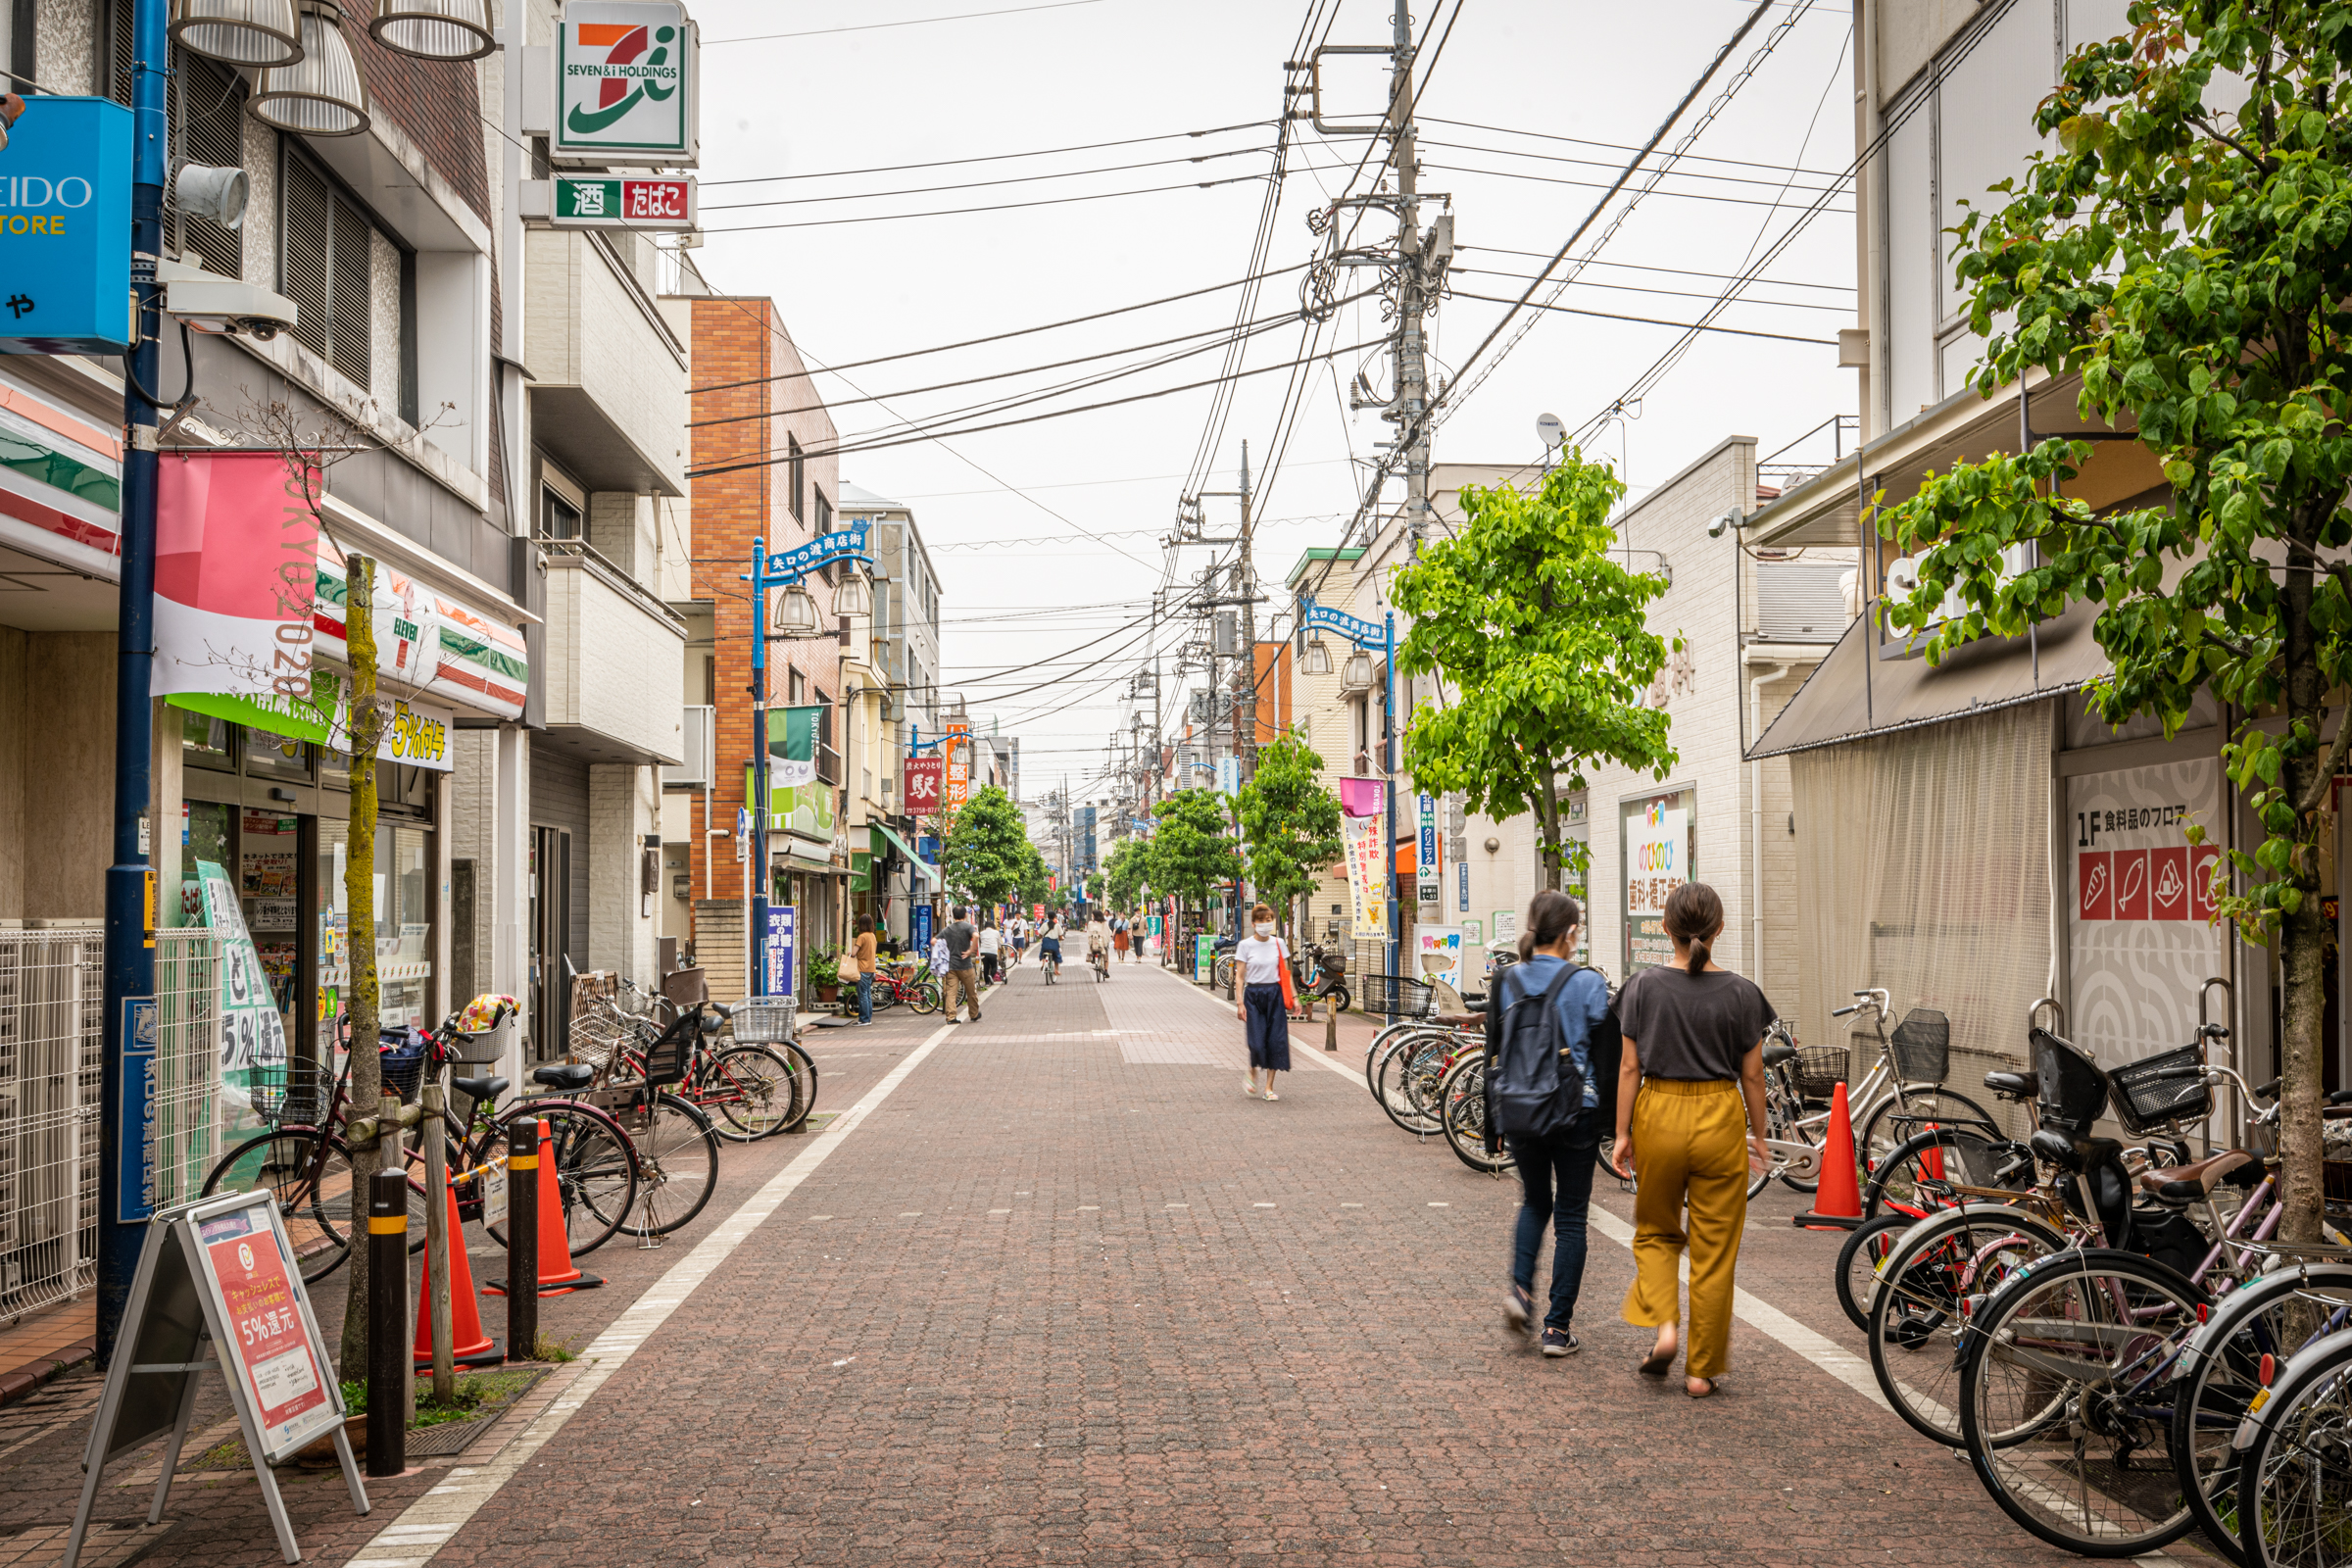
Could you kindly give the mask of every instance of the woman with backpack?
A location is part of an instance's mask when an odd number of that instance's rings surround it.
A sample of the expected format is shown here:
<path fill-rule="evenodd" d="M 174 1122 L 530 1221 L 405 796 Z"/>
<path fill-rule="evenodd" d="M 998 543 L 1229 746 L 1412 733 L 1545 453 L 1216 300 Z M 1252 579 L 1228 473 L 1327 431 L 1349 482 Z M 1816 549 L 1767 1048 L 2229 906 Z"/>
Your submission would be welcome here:
<path fill-rule="evenodd" d="M 1624 1045 L 1615 1118 L 1615 1159 L 1618 1175 L 1639 1173 L 1634 1249 L 1638 1276 L 1623 1308 L 1626 1322 L 1658 1330 L 1653 1351 L 1637 1369 L 1646 1377 L 1665 1378 L 1678 1348 L 1681 1257 L 1687 1245 L 1690 1254 L 1690 1344 L 1685 1365 L 1687 1394 L 1693 1398 L 1710 1396 L 1727 1368 L 1736 1273 L 1752 1161 L 1766 1160 L 1761 1039 L 1777 1013 L 1756 985 L 1712 963 L 1710 950 L 1726 919 L 1720 897 L 1706 884 L 1686 883 L 1668 895 L 1662 925 L 1674 944 L 1676 966 L 1647 969 L 1628 980 L 1617 1002 Z"/>
<path fill-rule="evenodd" d="M 1554 1233 L 1554 1255 L 1540 1348 L 1546 1357 L 1565 1357 L 1581 1348 L 1572 1325 L 1587 1255 L 1587 1213 L 1606 1109 L 1601 1091 L 1613 1087 L 1614 1063 L 1606 1063 L 1608 1083 L 1592 1061 L 1595 1028 L 1609 1009 L 1606 981 L 1597 971 L 1571 961 L 1584 911 L 1574 897 L 1547 889 L 1532 900 L 1522 937 L 1523 959 L 1497 976 L 1486 1013 L 1492 1125 L 1499 1128 L 1509 1145 L 1524 1191 L 1516 1224 L 1506 1322 L 1518 1335 L 1533 1332 L 1535 1267 L 1547 1221 Z"/>

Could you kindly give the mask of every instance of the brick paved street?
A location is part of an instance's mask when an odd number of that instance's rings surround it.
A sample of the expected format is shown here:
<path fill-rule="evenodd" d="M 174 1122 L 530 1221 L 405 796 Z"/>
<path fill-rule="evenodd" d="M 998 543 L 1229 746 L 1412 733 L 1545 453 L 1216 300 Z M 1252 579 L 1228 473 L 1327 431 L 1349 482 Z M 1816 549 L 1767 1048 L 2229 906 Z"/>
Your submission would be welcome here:
<path fill-rule="evenodd" d="M 1617 1321 L 1631 1257 L 1596 1225 L 1576 1358 L 1548 1363 L 1505 1341 L 1497 1309 L 1517 1191 L 1396 1131 L 1360 1086 L 1360 1046 L 1324 1058 L 1319 1024 L 1303 1031 L 1278 1104 L 1243 1097 L 1239 1029 L 1223 1006 L 1160 971 L 1129 966 L 1099 987 L 1078 970 L 1050 991 L 1031 967 L 990 997 L 980 1026 L 903 1018 L 810 1036 L 826 1071 L 823 1109 L 847 1110 L 915 1054 L 921 1059 L 828 1151 L 808 1137 L 727 1151 L 726 1184 L 695 1230 L 657 1252 L 599 1252 L 611 1289 L 548 1303 L 549 1328 L 586 1344 L 663 1272 L 706 1258 L 691 1292 L 615 1369 L 582 1363 L 518 1441 L 377 1489 L 374 1517 L 355 1521 L 331 1480 L 295 1483 L 296 1525 L 315 1562 L 437 1561 L 591 1564 L 1298 1562 L 1346 1564 L 2028 1562 L 2058 1559 L 2000 1516 L 1964 1467 L 1783 1341 L 1858 1348 L 1828 1289 L 1837 1237 L 1791 1231 L 1792 1194 L 1769 1195 L 1754 1210 L 1741 1284 L 1782 1315 L 1779 1341 L 1741 1322 L 1725 1397 L 1703 1404 L 1632 1374 L 1647 1336 Z M 16 1411 L 0 1427 L 0 1526 L 11 1535 L 69 1517 L 80 1423 L 42 1434 Z M 174 1496 L 175 1529 L 142 1561 L 253 1565 L 272 1558 L 252 1483 L 222 1477 Z M 694 1250 L 763 1190 L 774 1208 L 724 1254 Z M 405 1507 L 440 1484 L 427 1509 L 481 1505 L 454 1533 Z M 132 1520 L 146 1490 L 113 1485 L 102 1517 Z M 778 1202 L 770 1179 L 822 1154 Z M 1605 1180 L 1599 1206 L 1624 1219 L 1631 1203 Z"/>

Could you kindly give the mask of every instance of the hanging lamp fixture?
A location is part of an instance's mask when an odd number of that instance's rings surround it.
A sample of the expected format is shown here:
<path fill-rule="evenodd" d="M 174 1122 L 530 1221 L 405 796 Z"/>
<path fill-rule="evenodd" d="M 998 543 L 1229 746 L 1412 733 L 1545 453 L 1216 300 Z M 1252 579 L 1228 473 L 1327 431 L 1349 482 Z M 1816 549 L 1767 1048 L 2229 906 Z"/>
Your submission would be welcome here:
<path fill-rule="evenodd" d="M 249 107 L 257 118 L 280 129 L 309 136 L 345 136 L 363 133 L 371 122 L 361 69 L 342 30 L 342 10 L 335 0 L 302 0 L 300 37 L 302 54 L 293 64 L 263 70 Z"/>

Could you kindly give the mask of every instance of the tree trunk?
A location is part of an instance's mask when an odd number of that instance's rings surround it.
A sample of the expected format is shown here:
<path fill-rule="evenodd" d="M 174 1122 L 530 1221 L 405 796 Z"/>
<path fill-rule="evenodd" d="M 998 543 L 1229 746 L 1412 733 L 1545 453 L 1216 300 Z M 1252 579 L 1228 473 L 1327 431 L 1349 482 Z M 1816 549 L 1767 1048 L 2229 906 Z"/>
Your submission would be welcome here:
<path fill-rule="evenodd" d="M 1542 845 L 1543 888 L 1558 892 L 1562 881 L 1561 847 L 1558 805 L 1554 790 L 1554 772 L 1547 761 L 1538 765 L 1539 790 L 1537 804 Z"/>
<path fill-rule="evenodd" d="M 2320 897 L 2318 829 L 2333 824 L 2329 781 L 2322 775 L 2328 750 L 2322 746 L 2319 756 L 2288 757 L 2280 773 L 2286 799 L 2299 808 L 2297 844 L 2283 875 L 2302 895 L 2298 908 L 2282 917 L 2279 938 L 2282 978 L 2278 1144 L 2282 1164 L 2280 1194 L 2283 1215 L 2276 1236 L 2283 1242 L 2313 1242 L 2320 1238 L 2323 1212 L 2323 1064 L 2328 930 Z M 2327 681 L 2321 672 L 2316 632 L 2312 622 L 2312 571 L 2292 555 L 2282 583 L 2281 608 L 2285 708 L 2290 726 L 2320 736 L 2326 714 Z M 2293 532 L 2308 547 L 2314 543 L 2328 509 L 2306 509 Z"/>
<path fill-rule="evenodd" d="M 374 756 L 381 726 L 377 704 L 376 642 L 372 626 L 373 561 L 358 555 L 346 558 L 346 628 L 351 672 L 346 738 L 350 748 L 350 812 L 345 875 L 347 982 L 345 997 L 350 1022 L 350 1101 L 354 1117 L 374 1114 L 381 1083 L 377 1046 L 379 996 L 375 947 L 374 871 L 378 802 Z M 384 1165 L 377 1146 L 352 1149 L 350 1275 L 342 1339 L 342 1364 L 346 1371 L 367 1366 L 368 1279 L 367 1238 L 369 1177 Z"/>

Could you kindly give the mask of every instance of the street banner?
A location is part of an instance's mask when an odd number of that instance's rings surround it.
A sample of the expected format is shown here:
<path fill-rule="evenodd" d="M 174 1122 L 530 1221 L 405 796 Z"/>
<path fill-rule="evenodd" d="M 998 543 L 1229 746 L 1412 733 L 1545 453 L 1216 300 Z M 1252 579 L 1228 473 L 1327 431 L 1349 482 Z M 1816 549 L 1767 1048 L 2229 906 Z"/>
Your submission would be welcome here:
<path fill-rule="evenodd" d="M 826 710 L 817 705 L 769 709 L 766 713 L 769 752 L 768 778 L 771 789 L 794 788 L 816 780 L 816 755 L 820 716 Z"/>
<path fill-rule="evenodd" d="M 2191 1039 L 2199 1023 L 2199 998 L 2207 977 L 2228 975 L 2225 932 L 2215 925 L 2210 877 L 2222 851 L 2213 843 L 2189 846 L 2184 829 L 2194 821 L 2214 832 L 2223 815 L 2219 760 L 2209 757 L 2152 766 L 2080 775 L 2067 780 L 2067 826 L 2074 876 L 2073 916 L 2068 925 L 2071 1038 L 2107 1061 L 2126 1063 Z"/>
<path fill-rule="evenodd" d="M 1417 798 L 1419 838 L 1416 861 L 1417 903 L 1424 905 L 1437 905 L 1442 897 L 1442 875 L 1435 796 L 1421 792 Z"/>
<path fill-rule="evenodd" d="M 304 484 L 318 484 L 317 468 L 298 468 L 274 452 L 166 458 L 158 470 L 154 693 L 214 692 L 296 702 L 310 697 L 317 587 L 318 523 Z"/>
<path fill-rule="evenodd" d="M 1384 828 L 1377 815 L 1343 815 L 1346 862 L 1352 908 L 1352 936 L 1357 939 L 1386 940 L 1389 934 L 1384 884 Z"/>
<path fill-rule="evenodd" d="M 1340 778 L 1340 796 L 1344 815 L 1353 817 L 1383 816 L 1385 808 L 1385 779 L 1351 776 Z"/>
<path fill-rule="evenodd" d="M 935 814 L 943 808 L 946 760 L 936 756 L 907 758 L 904 764 L 904 805 L 907 813 L 915 815 Z"/>
<path fill-rule="evenodd" d="M 947 739 L 942 749 L 945 759 L 945 810 L 951 816 L 959 811 L 968 801 L 972 774 L 972 745 L 969 722 L 952 721 L 946 725 Z"/>

